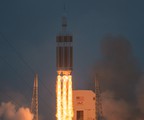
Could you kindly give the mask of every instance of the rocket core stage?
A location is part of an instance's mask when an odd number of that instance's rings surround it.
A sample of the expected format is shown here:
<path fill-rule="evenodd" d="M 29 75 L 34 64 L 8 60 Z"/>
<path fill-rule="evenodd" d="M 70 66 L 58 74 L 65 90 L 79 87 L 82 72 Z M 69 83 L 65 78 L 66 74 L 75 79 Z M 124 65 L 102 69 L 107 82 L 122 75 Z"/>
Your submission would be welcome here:
<path fill-rule="evenodd" d="M 72 36 L 68 34 L 66 30 L 67 24 L 66 17 L 63 17 L 62 22 L 62 33 L 56 37 L 57 46 L 56 49 L 56 61 L 57 71 L 58 77 L 57 75 L 56 90 L 56 103 L 57 101 L 56 110 L 56 114 L 57 120 L 72 120 L 73 114 L 72 96 L 72 77 L 71 72 L 72 74 L 73 57 L 72 40 Z"/>
<path fill-rule="evenodd" d="M 57 53 L 57 70 L 60 71 L 65 71 L 70 70 L 71 72 L 72 68 L 72 56 L 73 58 L 72 53 L 73 55 L 72 46 L 72 36 L 68 36 L 68 35 L 63 36 L 61 35 L 62 36 L 57 36 L 57 51 L 56 49 Z"/>

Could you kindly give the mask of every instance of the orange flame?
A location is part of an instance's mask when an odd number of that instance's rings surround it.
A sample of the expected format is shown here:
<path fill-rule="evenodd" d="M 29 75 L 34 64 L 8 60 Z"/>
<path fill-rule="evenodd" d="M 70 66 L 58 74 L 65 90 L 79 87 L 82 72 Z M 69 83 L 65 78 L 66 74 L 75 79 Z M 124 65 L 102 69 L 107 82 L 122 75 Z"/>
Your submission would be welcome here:
<path fill-rule="evenodd" d="M 57 87 L 56 95 L 57 93 L 57 112 L 56 114 L 57 120 L 72 120 L 73 114 L 72 96 L 72 76 L 70 75 L 64 75 L 62 76 L 58 75 L 57 80 L 57 84 L 56 89 Z"/>

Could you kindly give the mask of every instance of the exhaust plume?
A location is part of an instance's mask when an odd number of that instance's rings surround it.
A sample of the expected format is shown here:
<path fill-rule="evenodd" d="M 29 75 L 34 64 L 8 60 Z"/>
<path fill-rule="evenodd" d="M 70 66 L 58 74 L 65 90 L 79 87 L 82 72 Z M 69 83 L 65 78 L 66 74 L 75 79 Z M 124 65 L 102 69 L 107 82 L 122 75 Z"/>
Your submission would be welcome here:
<path fill-rule="evenodd" d="M 33 119 L 33 115 L 30 111 L 29 108 L 22 107 L 17 110 L 16 111 L 15 105 L 10 102 L 6 103 L 1 103 L 0 108 L 0 119 L 3 120 L 32 120 Z"/>
<path fill-rule="evenodd" d="M 108 90 L 113 91 L 117 98 L 122 98 L 131 102 L 135 102 L 135 88 L 137 83 L 140 78 L 141 72 L 138 64 L 135 57 L 134 56 L 132 51 L 132 47 L 130 43 L 127 39 L 120 37 L 114 37 L 111 36 L 104 38 L 101 43 L 102 59 L 96 66 L 96 72 L 98 76 L 97 77 L 102 83 L 103 90 Z"/>
<path fill-rule="evenodd" d="M 131 44 L 128 40 L 122 37 L 118 37 L 108 36 L 102 40 L 101 45 L 101 52 L 102 56 L 101 60 L 100 60 L 96 62 L 95 73 L 101 84 L 103 99 L 102 103 L 103 105 L 103 109 L 104 115 L 107 120 L 139 120 L 144 119 L 144 107 L 143 100 L 144 102 L 144 97 L 143 92 L 144 94 L 144 87 L 143 89 L 144 83 L 144 79 L 140 81 L 142 74 L 141 70 L 137 61 L 133 53 Z M 93 81 L 89 81 L 89 84 L 86 86 L 89 88 L 94 88 L 93 83 Z M 137 95 L 136 92 L 136 88 L 137 90 Z"/>
<path fill-rule="evenodd" d="M 136 90 L 137 100 L 137 105 L 139 113 L 139 119 L 137 120 L 141 120 L 144 119 L 144 75 L 143 75 L 140 80 L 137 86 L 137 92 Z"/>
<path fill-rule="evenodd" d="M 105 91 L 107 92 L 103 92 L 102 95 L 103 96 L 102 99 L 103 108 L 103 112 L 105 116 L 106 120 L 126 120 L 130 119 L 131 111 L 130 107 L 125 101 L 121 99 L 117 100 L 115 99 L 115 95 L 111 92 L 109 91 Z"/>

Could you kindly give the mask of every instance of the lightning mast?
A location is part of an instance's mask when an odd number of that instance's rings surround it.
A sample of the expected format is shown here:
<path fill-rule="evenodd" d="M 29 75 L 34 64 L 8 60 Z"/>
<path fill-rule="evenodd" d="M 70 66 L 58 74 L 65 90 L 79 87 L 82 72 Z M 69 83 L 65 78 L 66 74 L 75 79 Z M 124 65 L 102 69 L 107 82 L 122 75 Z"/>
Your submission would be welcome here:
<path fill-rule="evenodd" d="M 102 105 L 101 93 L 99 80 L 98 79 L 97 80 L 95 76 L 95 88 L 96 102 L 96 120 L 101 120 L 105 119 L 103 118 Z"/>
<path fill-rule="evenodd" d="M 31 106 L 31 111 L 34 115 L 33 120 L 38 120 L 38 74 L 35 74 L 34 81 L 33 92 Z"/>

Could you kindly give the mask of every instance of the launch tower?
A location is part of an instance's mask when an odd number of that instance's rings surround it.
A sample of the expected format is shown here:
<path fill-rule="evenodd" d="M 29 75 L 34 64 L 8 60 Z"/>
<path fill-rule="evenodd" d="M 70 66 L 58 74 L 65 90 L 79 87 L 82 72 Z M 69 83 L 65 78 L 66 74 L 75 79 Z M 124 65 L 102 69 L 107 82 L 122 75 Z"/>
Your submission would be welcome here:
<path fill-rule="evenodd" d="M 95 93 L 96 97 L 95 95 L 96 99 L 96 106 L 95 104 L 96 108 L 96 120 L 104 120 L 102 108 L 102 104 L 101 93 L 99 80 L 95 78 Z"/>
<path fill-rule="evenodd" d="M 67 31 L 67 20 L 65 16 L 63 16 L 62 19 L 62 30 L 61 32 L 56 38 L 57 45 L 56 50 L 56 59 L 57 73 L 56 90 L 56 99 L 57 97 L 56 104 L 56 116 L 57 120 L 72 120 L 73 114 L 72 96 L 72 75 L 73 57 L 72 39 L 72 35 L 70 35 Z"/>
<path fill-rule="evenodd" d="M 38 76 L 39 75 L 35 74 L 34 81 L 33 92 L 31 106 L 31 111 L 33 114 L 34 115 L 33 120 L 38 120 Z"/>

